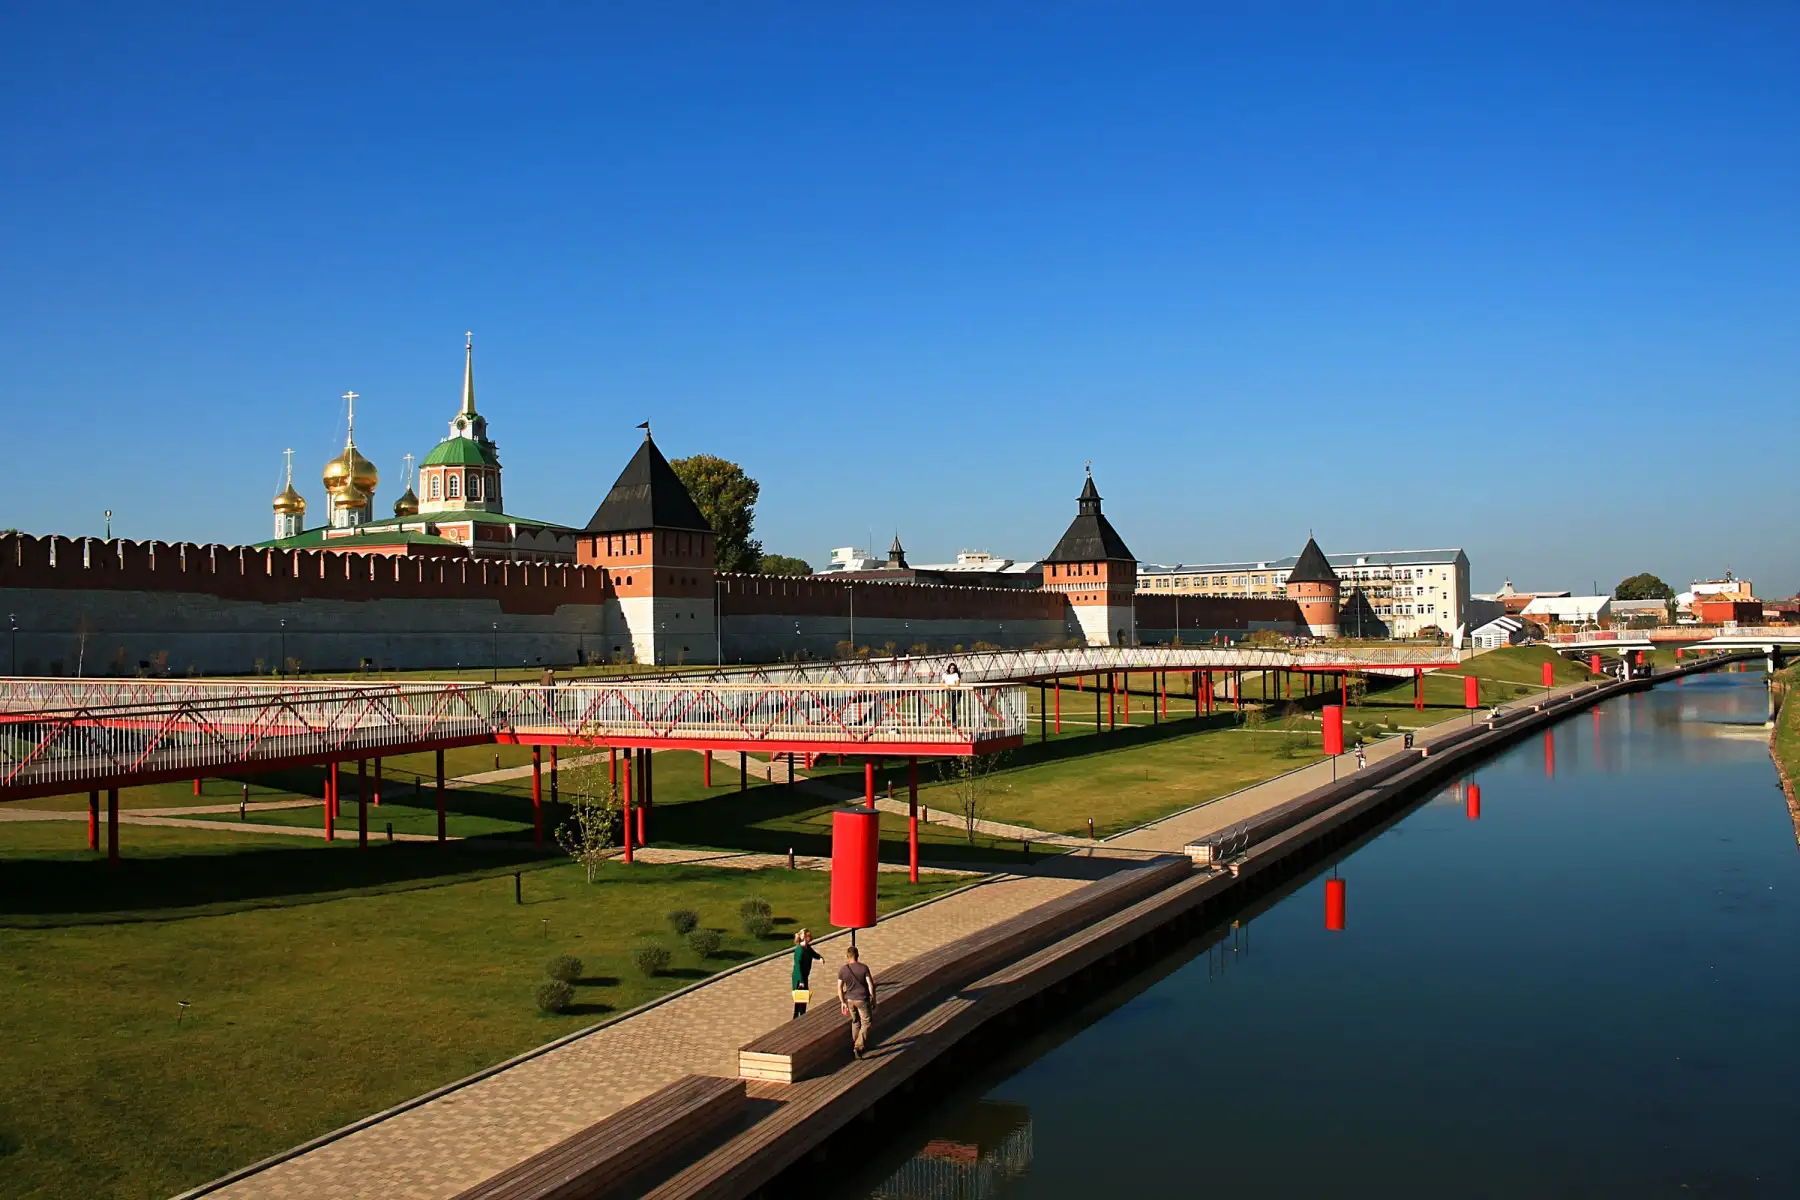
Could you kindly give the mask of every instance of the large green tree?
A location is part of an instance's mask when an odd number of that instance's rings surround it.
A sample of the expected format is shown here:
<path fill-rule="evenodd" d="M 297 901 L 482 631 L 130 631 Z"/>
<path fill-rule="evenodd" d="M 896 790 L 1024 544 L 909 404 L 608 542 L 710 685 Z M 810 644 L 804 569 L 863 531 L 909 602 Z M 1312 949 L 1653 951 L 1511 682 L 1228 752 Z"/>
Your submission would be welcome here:
<path fill-rule="evenodd" d="M 1651 599 L 1666 600 L 1674 598 L 1676 594 L 1673 588 L 1658 577 L 1649 573 L 1641 573 L 1622 580 L 1615 590 L 1615 600 L 1644 600 Z"/>
<path fill-rule="evenodd" d="M 799 558 L 777 554 L 763 554 L 758 565 L 758 572 L 765 575 L 804 576 L 814 574 L 813 569 L 809 563 Z"/>
<path fill-rule="evenodd" d="M 716 456 L 701 454 L 670 461 L 670 465 L 684 484 L 716 534 L 716 565 L 721 571 L 752 572 L 757 570 L 762 554 L 760 542 L 751 536 L 754 526 L 754 509 L 761 487 L 738 464 Z"/>

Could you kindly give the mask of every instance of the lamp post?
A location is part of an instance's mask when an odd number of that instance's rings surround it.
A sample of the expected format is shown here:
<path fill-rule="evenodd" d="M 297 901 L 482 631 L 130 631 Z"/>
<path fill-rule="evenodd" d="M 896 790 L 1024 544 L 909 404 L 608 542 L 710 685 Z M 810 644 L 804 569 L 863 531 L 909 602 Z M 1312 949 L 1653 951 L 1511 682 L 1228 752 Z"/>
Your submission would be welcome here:
<path fill-rule="evenodd" d="M 104 509 L 105 527 L 105 537 L 107 541 L 111 541 L 111 528 L 112 510 Z"/>
<path fill-rule="evenodd" d="M 715 660 L 717 664 L 723 665 L 722 642 L 722 585 L 715 575 Z"/>
<path fill-rule="evenodd" d="M 497 673 L 498 653 L 497 648 L 498 626 L 497 621 L 491 623 L 492 635 L 491 659 L 492 667 L 492 680 L 497 683 Z"/>
<path fill-rule="evenodd" d="M 280 634 L 280 661 L 277 665 L 277 672 L 285 677 L 287 669 L 287 657 L 285 651 L 285 632 L 286 618 L 282 616 L 279 620 Z"/>
<path fill-rule="evenodd" d="M 16 652 L 16 637 L 18 630 L 16 614 L 9 614 L 10 638 L 9 665 L 9 674 L 18 675 Z"/>

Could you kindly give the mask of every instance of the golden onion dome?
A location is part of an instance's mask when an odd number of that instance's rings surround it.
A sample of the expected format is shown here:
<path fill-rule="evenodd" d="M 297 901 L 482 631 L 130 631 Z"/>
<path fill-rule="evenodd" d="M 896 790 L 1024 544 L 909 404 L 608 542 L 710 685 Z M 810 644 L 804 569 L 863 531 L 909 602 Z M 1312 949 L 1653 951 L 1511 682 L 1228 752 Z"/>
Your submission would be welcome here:
<path fill-rule="evenodd" d="M 394 505 L 394 516 L 399 517 L 408 517 L 417 515 L 419 511 L 419 502 L 413 488 L 409 487 L 396 501 Z"/>
<path fill-rule="evenodd" d="M 363 509 L 369 504 L 370 498 L 367 493 L 352 482 L 342 484 L 332 492 L 331 501 L 334 507 L 341 510 L 352 510 Z"/>
<path fill-rule="evenodd" d="M 323 483 L 328 491 L 335 492 L 346 487 L 352 487 L 364 494 L 362 500 L 366 503 L 368 494 L 374 491 L 379 481 L 379 473 L 374 464 L 366 459 L 351 442 L 341 454 L 333 458 L 327 463 L 323 473 Z"/>
<path fill-rule="evenodd" d="M 295 489 L 290 481 L 281 493 L 273 499 L 273 512 L 278 515 L 304 515 L 307 505 L 303 496 Z"/>

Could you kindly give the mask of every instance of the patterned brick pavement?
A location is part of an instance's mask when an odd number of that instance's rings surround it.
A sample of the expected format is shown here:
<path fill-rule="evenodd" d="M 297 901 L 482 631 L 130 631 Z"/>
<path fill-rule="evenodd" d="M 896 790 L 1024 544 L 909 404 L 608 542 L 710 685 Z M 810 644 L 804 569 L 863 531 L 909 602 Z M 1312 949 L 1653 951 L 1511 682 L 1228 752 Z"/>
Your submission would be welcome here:
<path fill-rule="evenodd" d="M 242 1179 L 211 1194 L 236 1198 L 425 1200 L 452 1196 L 688 1073 L 735 1076 L 737 1048 L 791 1017 L 788 957 L 783 955 L 703 984 L 547 1052 Z M 907 912 L 859 934 L 859 945 L 879 980 L 883 969 L 1066 893 L 1084 883 L 1067 875 L 1001 876 Z M 848 939 L 838 935 L 818 940 L 826 961 L 814 969 L 828 981 L 833 978 Z"/>

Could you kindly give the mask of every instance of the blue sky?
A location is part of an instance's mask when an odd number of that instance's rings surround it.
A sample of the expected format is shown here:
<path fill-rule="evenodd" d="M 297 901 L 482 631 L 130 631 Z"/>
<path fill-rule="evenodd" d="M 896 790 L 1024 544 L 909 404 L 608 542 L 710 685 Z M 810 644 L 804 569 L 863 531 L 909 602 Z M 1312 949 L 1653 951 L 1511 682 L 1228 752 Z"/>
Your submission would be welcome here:
<path fill-rule="evenodd" d="M 1292 554 L 1313 528 L 1329 551 L 1463 544 L 1480 586 L 1585 586 L 1648 568 L 1677 583 L 1731 566 L 1771 595 L 1800 587 L 1792 451 L 1800 354 L 1800 6 L 1621 4 L 930 5 L 17 5 L 0 42 L 0 392 L 12 456 L 0 483 L 0 526 L 96 534 L 107 506 L 122 536 L 248 541 L 267 536 L 285 446 L 318 516 L 320 465 L 342 444 L 342 392 L 359 392 L 358 442 L 385 474 L 378 504 L 392 504 L 402 463 L 442 437 L 457 400 L 463 330 L 476 331 L 478 394 L 506 463 L 509 509 L 583 524 L 651 421 L 669 456 L 705 451 L 739 460 L 764 485 L 758 527 L 767 547 L 822 562 L 831 546 L 901 535 L 918 562 L 973 547 L 1024 558 L 1046 552 L 1071 515 L 1089 458 L 1110 514 L 1140 558 L 1165 561 Z"/>

